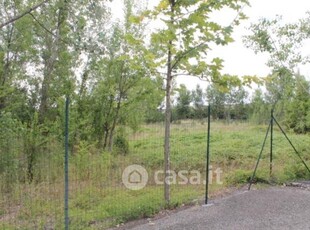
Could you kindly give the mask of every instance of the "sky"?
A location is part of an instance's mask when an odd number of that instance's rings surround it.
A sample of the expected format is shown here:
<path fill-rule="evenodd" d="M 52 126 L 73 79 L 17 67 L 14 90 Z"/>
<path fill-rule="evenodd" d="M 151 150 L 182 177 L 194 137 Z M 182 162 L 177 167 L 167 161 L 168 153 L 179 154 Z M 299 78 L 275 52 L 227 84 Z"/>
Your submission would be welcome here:
<path fill-rule="evenodd" d="M 263 18 L 273 19 L 277 15 L 282 15 L 284 22 L 294 22 L 305 16 L 307 11 L 310 11 L 310 0 L 297 0 L 293 1 L 285 0 L 250 0 L 251 7 L 244 7 L 243 12 L 248 16 L 248 20 L 242 22 L 239 26 L 235 28 L 233 35 L 235 42 L 223 47 L 217 47 L 213 49 L 213 56 L 218 56 L 224 60 L 224 64 L 223 73 L 227 73 L 240 76 L 247 75 L 256 75 L 260 77 L 264 77 L 270 73 L 270 69 L 266 65 L 268 58 L 268 54 L 255 54 L 252 50 L 245 48 L 242 42 L 242 37 L 247 34 L 247 28 L 252 23 L 257 22 L 259 18 L 265 17 Z M 190 89 L 194 89 L 197 84 L 200 84 L 204 89 L 207 83 L 203 82 L 196 78 L 183 76 L 184 77 L 178 77 L 177 82 L 179 84 L 185 84 Z M 214 16 L 221 20 L 231 22 L 236 14 L 231 15 L 227 12 L 222 13 Z M 120 0 L 116 0 L 113 5 L 112 11 L 116 16 L 122 13 L 119 6 Z M 305 66 L 300 66 L 300 72 L 310 79 L 310 66 L 309 64 Z M 308 41 L 303 48 L 304 55 L 310 55 L 310 41 Z M 151 5 L 155 5 L 158 0 L 152 0 L 148 3 Z"/>

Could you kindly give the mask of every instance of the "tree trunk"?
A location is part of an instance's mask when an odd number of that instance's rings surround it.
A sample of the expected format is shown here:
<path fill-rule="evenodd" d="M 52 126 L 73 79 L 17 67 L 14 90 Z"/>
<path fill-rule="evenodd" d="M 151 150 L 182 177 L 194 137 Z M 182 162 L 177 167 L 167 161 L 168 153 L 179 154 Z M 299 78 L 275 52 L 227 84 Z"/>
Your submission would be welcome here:
<path fill-rule="evenodd" d="M 104 149 L 105 150 L 108 144 L 109 129 L 108 125 L 109 126 L 106 122 L 104 128 L 104 141 L 102 145 L 102 137 L 99 137 L 99 147 Z"/>
<path fill-rule="evenodd" d="M 167 61 L 166 90 L 166 100 L 165 121 L 165 127 L 164 148 L 164 169 L 165 173 L 164 188 L 164 197 L 167 205 L 168 204 L 169 206 L 170 200 L 170 185 L 168 180 L 167 182 L 167 179 L 170 175 L 170 144 L 171 122 L 171 101 L 172 79 L 172 51 L 171 53 L 173 43 L 171 39 L 169 42 Z M 170 0 L 171 14 L 171 24 L 173 24 L 174 20 L 173 16 L 175 3 L 175 0 Z"/>
<path fill-rule="evenodd" d="M 118 104 L 116 110 L 116 114 L 113 121 L 110 131 L 109 137 L 108 148 L 109 151 L 112 151 L 113 147 L 113 140 L 114 132 L 116 127 L 119 114 L 119 113 L 121 106 L 121 101 L 118 101 Z"/>
<path fill-rule="evenodd" d="M 87 70 L 83 73 L 81 83 L 78 95 L 77 104 L 77 111 L 78 115 L 75 120 L 77 126 L 74 130 L 72 140 L 72 145 L 71 152 L 73 155 L 75 150 L 74 147 L 79 141 L 81 137 L 80 136 L 80 131 L 83 127 L 81 125 L 80 121 L 84 119 L 84 113 L 85 107 L 84 109 L 85 102 L 83 101 L 85 96 L 84 94 L 86 90 L 86 85 L 88 78 L 88 70 Z"/>
<path fill-rule="evenodd" d="M 170 172 L 170 135 L 171 115 L 171 94 L 172 80 L 171 59 L 171 51 L 169 48 L 168 55 L 167 69 L 166 90 L 166 103 L 165 120 L 165 124 L 164 155 L 164 168 L 165 172 L 164 191 L 164 195 L 166 203 L 169 204 L 170 200 L 170 186 L 168 182 L 167 184 L 166 178 L 169 176 Z M 172 44 L 172 42 L 169 43 Z"/>
<path fill-rule="evenodd" d="M 104 141 L 103 145 L 100 146 L 100 148 L 102 147 L 105 151 L 108 145 L 109 145 L 108 141 L 109 133 L 111 132 L 111 128 L 108 121 L 107 121 L 110 115 L 113 110 L 114 95 L 110 95 L 109 108 L 109 109 L 106 115 L 105 116 L 106 120 L 103 127 L 104 131 Z"/>
<path fill-rule="evenodd" d="M 59 56 L 61 36 L 62 36 L 62 31 L 61 29 L 66 19 L 67 15 L 67 7 L 66 9 L 67 2 L 68 1 L 64 0 L 63 4 L 64 5 L 59 7 L 58 15 L 56 32 L 55 39 L 51 38 L 51 40 L 47 39 L 47 48 L 49 52 L 49 56 L 48 54 L 44 59 L 44 75 L 40 94 L 41 98 L 39 109 L 39 123 L 43 123 L 46 117 L 47 112 L 49 107 L 49 103 L 48 100 L 50 96 L 50 85 L 52 80 L 52 76 L 56 63 L 58 55 Z"/>
<path fill-rule="evenodd" d="M 126 93 L 126 89 L 124 89 L 124 85 L 126 80 L 123 74 L 124 70 L 124 66 L 125 64 L 126 63 L 122 62 L 120 73 L 120 78 L 118 84 L 119 98 L 118 96 L 117 105 L 115 111 L 112 124 L 110 131 L 108 147 L 108 151 L 110 151 L 111 152 L 113 148 L 113 142 L 114 132 L 119 119 L 119 115 L 121 107 L 121 103 Z M 125 49 L 126 50 L 127 50 L 126 46 Z"/>
<path fill-rule="evenodd" d="M 46 114 L 48 107 L 49 88 L 50 80 L 51 76 L 50 76 L 54 65 L 52 60 L 47 60 L 44 69 L 45 67 L 43 82 L 42 81 L 41 91 L 40 93 L 41 97 L 39 109 L 39 123 L 41 124 L 44 122 Z M 50 59 L 52 58 L 51 56 Z"/>
<path fill-rule="evenodd" d="M 3 55 L 3 59 L 5 60 L 0 60 L 0 61 L 4 63 L 2 73 L 0 77 L 0 89 L 2 90 L 6 90 L 6 84 L 9 76 L 10 64 L 11 66 L 10 55 L 11 51 L 12 39 L 14 27 L 13 26 L 8 30 L 7 45 L 7 50 L 6 54 Z M 5 108 L 6 98 L 5 94 L 0 96 L 0 111 Z"/>

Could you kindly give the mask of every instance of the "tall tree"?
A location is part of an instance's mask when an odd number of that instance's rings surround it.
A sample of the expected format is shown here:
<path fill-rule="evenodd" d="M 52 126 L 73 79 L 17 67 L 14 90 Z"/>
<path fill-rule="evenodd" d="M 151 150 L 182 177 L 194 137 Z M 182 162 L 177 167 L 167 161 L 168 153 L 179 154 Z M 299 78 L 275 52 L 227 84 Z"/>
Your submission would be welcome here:
<path fill-rule="evenodd" d="M 266 101 L 270 106 L 269 107 L 274 109 L 275 116 L 276 116 L 280 119 L 284 119 L 285 117 L 285 108 L 292 98 L 295 85 L 296 82 L 294 78 L 294 74 L 289 70 L 285 68 L 280 68 L 282 69 L 274 69 L 270 75 L 266 77 L 265 82 L 266 91 L 265 96 Z"/>
<path fill-rule="evenodd" d="M 9 24 L 0 30 L 0 112 L 9 106 L 13 107 L 12 100 L 9 102 L 10 98 L 11 98 L 18 94 L 23 98 L 24 98 L 23 94 L 28 90 L 22 92 L 24 87 L 21 87 L 19 83 L 25 79 L 26 66 L 27 60 L 30 56 L 31 52 L 31 43 L 33 42 L 31 32 L 31 26 L 32 22 L 29 17 L 24 17 L 13 24 Z M 9 1 L 2 1 L 0 4 L 0 17 L 6 20 L 13 18 L 21 11 L 23 5 L 20 1 L 15 2 Z M 29 26 L 25 28 L 25 24 Z"/>
<path fill-rule="evenodd" d="M 202 88 L 197 83 L 195 90 L 192 91 L 192 97 L 194 109 L 194 117 L 197 119 L 201 119 L 207 116 L 207 109 L 205 105 L 205 95 Z"/>
<path fill-rule="evenodd" d="M 212 118 L 215 119 L 223 119 L 225 115 L 225 105 L 226 97 L 225 93 L 221 91 L 217 88 L 215 84 L 212 84 L 208 86 L 206 90 L 206 96 L 208 103 L 208 104 L 212 106 L 212 112 L 211 110 Z"/>
<path fill-rule="evenodd" d="M 156 32 L 152 34 L 152 43 L 157 51 L 157 59 L 161 64 L 161 68 L 166 68 L 165 79 L 165 104 L 166 108 L 165 117 L 165 137 L 164 142 L 165 174 L 165 178 L 169 178 L 170 166 L 170 133 L 171 111 L 171 102 L 172 84 L 174 77 L 180 74 L 208 77 L 212 80 L 219 81 L 221 80 L 220 70 L 222 66 L 222 60 L 216 57 L 208 64 L 205 59 L 210 49 L 211 44 L 224 45 L 232 41 L 231 34 L 234 25 L 240 21 L 244 16 L 241 11 L 243 4 L 247 4 L 247 0 L 208 1 L 202 0 L 184 1 L 186 0 L 161 0 L 154 10 L 149 14 L 158 20 L 160 20 L 165 24 L 164 29 L 160 29 Z M 239 12 L 233 23 L 227 26 L 222 26 L 218 23 L 210 19 L 211 13 L 226 7 Z M 170 200 L 170 193 L 169 182 L 165 181 L 165 199 L 168 204 Z"/>
<path fill-rule="evenodd" d="M 286 107 L 286 124 L 297 133 L 303 133 L 310 132 L 310 82 L 305 79 L 302 75 L 298 74 L 296 76 L 296 86 L 293 93 L 292 100 L 290 101 Z"/>
<path fill-rule="evenodd" d="M 264 94 L 261 88 L 259 88 L 255 90 L 253 95 L 252 96 L 250 104 L 250 119 L 254 122 L 258 124 L 263 124 L 267 121 L 269 120 L 270 116 L 269 107 L 265 100 Z"/>
<path fill-rule="evenodd" d="M 145 29 L 143 23 L 136 22 L 137 9 L 134 6 L 134 0 L 124 0 L 124 18 L 123 22 L 115 23 L 112 29 L 112 33 L 107 36 L 109 43 L 106 48 L 106 53 L 100 61 L 95 64 L 93 74 L 97 75 L 97 87 L 95 87 L 95 110 L 94 125 L 99 145 L 104 148 L 111 150 L 113 145 L 113 139 L 116 127 L 120 124 L 126 124 L 134 127 L 139 123 L 138 118 L 141 120 L 146 109 L 158 104 L 160 99 L 158 92 L 160 82 L 155 78 L 151 78 L 151 72 L 152 68 L 148 65 L 147 57 L 148 53 L 143 40 Z"/>
<path fill-rule="evenodd" d="M 40 2 L 37 4 L 31 7 L 30 7 L 23 12 L 17 15 L 15 15 L 11 17 L 4 22 L 0 24 L 0 29 L 15 22 L 16 21 L 29 14 L 33 11 L 39 8 L 45 4 L 48 0 L 43 0 L 45 1 Z"/>
<path fill-rule="evenodd" d="M 72 136 L 73 145 L 77 145 L 80 140 L 89 140 L 94 135 L 92 127 L 93 113 L 93 98 L 98 77 L 96 72 L 98 69 L 98 64 L 108 53 L 107 49 L 110 41 L 108 36 L 112 23 L 110 22 L 111 18 L 111 12 L 105 1 L 87 0 L 81 1 L 70 1 L 70 17 L 68 22 L 71 30 L 70 37 L 68 38 L 70 45 L 74 51 L 74 57 L 72 61 L 73 72 L 77 75 L 75 80 L 76 88 L 72 100 L 77 102 L 71 105 L 72 110 L 71 115 L 72 119 Z"/>
<path fill-rule="evenodd" d="M 68 36 L 70 30 L 68 21 L 69 13 L 69 2 L 66 0 L 59 0 L 50 4 L 44 9 L 45 13 L 43 18 L 42 15 L 33 15 L 34 19 L 39 23 L 36 27 L 36 38 L 41 47 L 38 50 L 43 66 L 41 74 L 42 76 L 41 87 L 39 97 L 40 97 L 39 106 L 39 122 L 42 123 L 47 119 L 54 119 L 50 116 L 53 115 L 50 110 L 56 102 L 58 97 L 65 95 L 70 88 L 68 84 L 68 80 L 71 76 L 71 56 L 69 50 L 69 46 L 63 42 Z M 50 30 L 53 34 L 45 32 Z M 45 22 L 43 27 L 41 22 Z"/>
<path fill-rule="evenodd" d="M 181 84 L 179 88 L 176 90 L 178 93 L 178 95 L 176 99 L 176 103 L 177 103 L 175 108 L 176 114 L 176 118 L 179 119 L 186 119 L 191 118 L 191 106 L 190 106 L 192 99 L 192 95 L 190 91 L 188 90 L 184 84 Z"/>
<path fill-rule="evenodd" d="M 230 119 L 235 119 L 242 120 L 247 119 L 246 102 L 248 95 L 247 91 L 245 90 L 243 86 L 237 86 L 229 89 L 229 92 L 227 93 L 226 100 L 226 118 L 229 122 Z"/>
<path fill-rule="evenodd" d="M 292 97 L 292 92 L 295 82 L 294 77 L 299 65 L 309 63 L 310 57 L 303 54 L 302 49 L 305 41 L 310 38 L 310 12 L 308 12 L 305 17 L 293 23 L 288 23 L 284 24 L 281 17 L 277 17 L 276 19 L 270 20 L 263 18 L 256 23 L 252 24 L 249 29 L 252 34 L 245 36 L 244 41 L 245 45 L 255 51 L 255 53 L 264 52 L 269 55 L 269 59 L 266 64 L 273 70 L 270 75 L 266 80 L 267 95 L 266 99 L 272 106 L 274 108 L 277 115 L 284 119 L 285 115 L 284 113 L 286 104 L 287 105 Z"/>

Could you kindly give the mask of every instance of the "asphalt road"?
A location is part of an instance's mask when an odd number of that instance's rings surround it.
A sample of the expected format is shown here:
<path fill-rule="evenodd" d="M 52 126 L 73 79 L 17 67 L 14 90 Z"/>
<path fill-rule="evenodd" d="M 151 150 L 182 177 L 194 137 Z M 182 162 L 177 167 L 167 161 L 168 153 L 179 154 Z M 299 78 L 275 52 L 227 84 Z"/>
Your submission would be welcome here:
<path fill-rule="evenodd" d="M 244 191 L 227 197 L 212 201 L 212 206 L 195 206 L 155 220 L 151 219 L 146 223 L 124 228 L 134 230 L 193 230 L 204 230 L 208 229 L 217 230 L 221 229 L 225 230 L 262 229 L 284 230 L 289 229 L 300 230 L 310 229 L 310 191 L 306 189 L 287 187 L 273 187 L 265 189 L 253 190 L 248 192 Z"/>

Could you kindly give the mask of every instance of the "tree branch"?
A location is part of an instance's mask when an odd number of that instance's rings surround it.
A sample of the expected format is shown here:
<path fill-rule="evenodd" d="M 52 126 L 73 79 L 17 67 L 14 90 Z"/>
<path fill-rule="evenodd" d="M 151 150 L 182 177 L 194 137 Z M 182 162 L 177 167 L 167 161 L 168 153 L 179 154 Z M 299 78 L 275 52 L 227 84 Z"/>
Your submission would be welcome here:
<path fill-rule="evenodd" d="M 36 23 L 48 33 L 54 37 L 58 39 L 65 44 L 71 46 L 69 45 L 75 46 L 73 47 L 77 50 L 82 50 L 87 51 L 87 48 L 83 47 L 82 47 L 71 41 L 72 42 L 63 39 L 58 36 L 58 35 L 54 33 L 50 30 L 41 22 L 30 12 L 28 14 L 33 18 Z M 90 50 L 88 51 L 92 51 L 94 50 Z"/>
<path fill-rule="evenodd" d="M 207 42 L 202 42 L 204 43 L 201 43 L 193 47 L 192 47 L 185 51 L 183 53 L 176 57 L 176 58 L 172 66 L 172 70 L 173 68 L 174 70 L 179 63 L 185 56 L 191 52 L 196 50 L 202 46 L 205 45 L 207 45 Z"/>
<path fill-rule="evenodd" d="M 172 77 L 187 76 L 198 78 L 200 79 L 198 80 L 209 82 L 210 84 L 210 79 L 209 81 L 208 76 L 204 76 L 204 74 L 199 75 L 195 75 L 190 73 L 177 73 L 172 76 Z"/>
<path fill-rule="evenodd" d="M 35 10 L 43 5 L 49 1 L 50 0 L 45 0 L 40 3 L 30 8 L 26 11 L 21 14 L 16 16 L 1 24 L 0 25 L 0 29 L 1 29 L 6 26 L 12 23 L 13 23 L 21 18 Z"/>
<path fill-rule="evenodd" d="M 191 52 L 196 50 L 208 44 L 208 42 L 203 42 L 199 44 L 186 50 L 178 56 L 177 56 L 172 65 L 172 69 L 175 69 L 176 67 L 183 58 Z M 238 11 L 235 17 L 231 22 L 228 27 L 229 27 L 233 26 L 236 21 L 237 21 L 239 17 L 243 12 L 244 9 L 247 4 L 248 3 L 244 3 Z M 215 37 L 219 35 L 219 33 L 218 31 L 215 35 Z"/>

